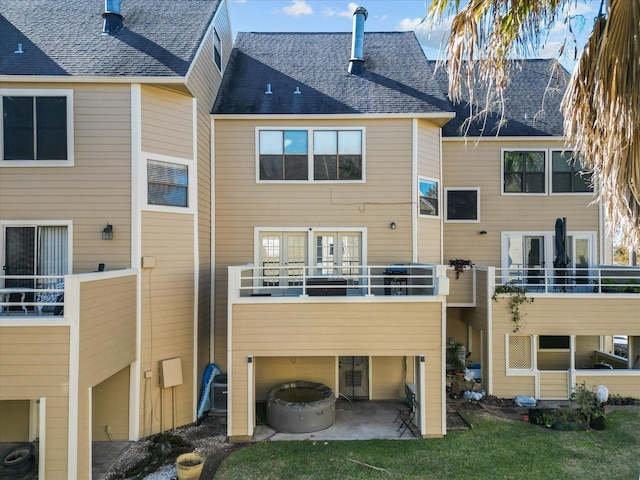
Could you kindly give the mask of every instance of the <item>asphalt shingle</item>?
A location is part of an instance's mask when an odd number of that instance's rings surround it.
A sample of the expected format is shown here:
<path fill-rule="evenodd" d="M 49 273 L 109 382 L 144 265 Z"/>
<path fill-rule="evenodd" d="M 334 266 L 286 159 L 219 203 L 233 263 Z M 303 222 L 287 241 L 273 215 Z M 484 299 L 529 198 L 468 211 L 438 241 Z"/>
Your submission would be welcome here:
<path fill-rule="evenodd" d="M 364 33 L 364 72 L 361 76 L 351 75 L 347 71 L 351 48 L 352 33 L 238 33 L 224 80 L 213 109 L 214 114 L 409 114 L 452 112 L 452 108 L 433 76 L 433 72 L 413 32 L 387 32 L 383 33 Z M 265 94 L 267 83 L 271 85 L 271 94 Z M 298 88 L 301 94 L 294 93 Z"/>
<path fill-rule="evenodd" d="M 184 77 L 221 0 L 123 0 L 121 10 L 124 20 L 124 29 L 114 36 L 102 34 L 104 0 L 1 0 L 0 5 L 0 75 L 107 76 Z M 15 54 L 18 44 L 22 44 L 23 54 Z"/>

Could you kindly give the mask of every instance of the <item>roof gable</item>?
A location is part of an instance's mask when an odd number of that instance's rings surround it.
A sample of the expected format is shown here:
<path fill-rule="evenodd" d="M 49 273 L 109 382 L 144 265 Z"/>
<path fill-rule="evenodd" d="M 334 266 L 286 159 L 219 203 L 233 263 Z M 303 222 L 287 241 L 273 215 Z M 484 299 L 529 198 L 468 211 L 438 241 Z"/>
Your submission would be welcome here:
<path fill-rule="evenodd" d="M 104 2 L 84 0 L 1 0 L 0 9 L 0 75 L 130 76 L 182 76 L 186 74 L 221 0 L 123 0 L 121 12 L 124 18 L 124 29 L 114 36 L 102 34 Z M 18 44 L 22 44 L 23 54 L 15 54 Z"/>

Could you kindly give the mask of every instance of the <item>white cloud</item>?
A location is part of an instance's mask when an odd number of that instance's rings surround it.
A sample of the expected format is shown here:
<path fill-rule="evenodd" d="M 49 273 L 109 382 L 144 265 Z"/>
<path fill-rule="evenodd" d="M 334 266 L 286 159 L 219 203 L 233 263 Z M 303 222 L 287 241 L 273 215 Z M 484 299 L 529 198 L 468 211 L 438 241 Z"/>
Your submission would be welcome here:
<path fill-rule="evenodd" d="M 292 16 L 309 15 L 313 14 L 313 10 L 311 6 L 307 4 L 305 0 L 292 0 L 292 5 L 282 8 L 282 11 L 286 14 Z"/>
<path fill-rule="evenodd" d="M 403 18 L 395 27 L 395 31 L 414 31 L 421 45 L 425 48 L 438 51 L 447 40 L 453 16 L 444 18 L 436 24 L 424 20 L 420 17 L 412 18 Z"/>
<path fill-rule="evenodd" d="M 344 17 L 350 18 L 352 17 L 354 12 L 359 6 L 357 3 L 351 2 L 349 2 L 345 10 L 338 11 L 336 14 L 339 16 Z"/>

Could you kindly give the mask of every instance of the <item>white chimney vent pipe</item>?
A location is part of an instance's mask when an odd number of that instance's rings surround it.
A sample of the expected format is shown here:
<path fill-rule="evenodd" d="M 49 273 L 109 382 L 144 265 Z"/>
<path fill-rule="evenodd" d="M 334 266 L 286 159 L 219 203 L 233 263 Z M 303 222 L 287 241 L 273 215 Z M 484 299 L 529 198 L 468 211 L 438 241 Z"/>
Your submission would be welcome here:
<path fill-rule="evenodd" d="M 367 18 L 368 14 L 364 7 L 357 7 L 353 15 L 353 26 L 352 39 L 351 58 L 349 62 L 348 71 L 350 74 L 357 75 L 361 75 L 364 70 L 364 24 Z"/>

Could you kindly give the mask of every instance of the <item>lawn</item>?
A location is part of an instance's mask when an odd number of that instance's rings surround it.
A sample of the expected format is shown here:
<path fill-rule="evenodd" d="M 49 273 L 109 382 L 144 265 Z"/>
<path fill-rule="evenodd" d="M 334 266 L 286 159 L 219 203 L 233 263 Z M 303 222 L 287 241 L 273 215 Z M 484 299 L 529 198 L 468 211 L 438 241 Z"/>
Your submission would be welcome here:
<path fill-rule="evenodd" d="M 591 480 L 606 479 L 640 479 L 640 408 L 631 410 L 621 410 L 606 415 L 607 428 L 601 431 L 563 432 L 536 426 L 524 422 L 508 421 L 489 416 L 477 410 L 464 410 L 461 415 L 475 427 L 471 430 L 450 432 L 442 439 L 406 441 L 407 440 L 270 442 L 257 443 L 232 454 L 224 461 L 215 476 L 215 480 L 328 479 L 467 479 L 471 480 L 488 479 L 570 479 L 587 478 Z M 362 463 L 386 470 L 382 471 L 367 467 Z"/>

